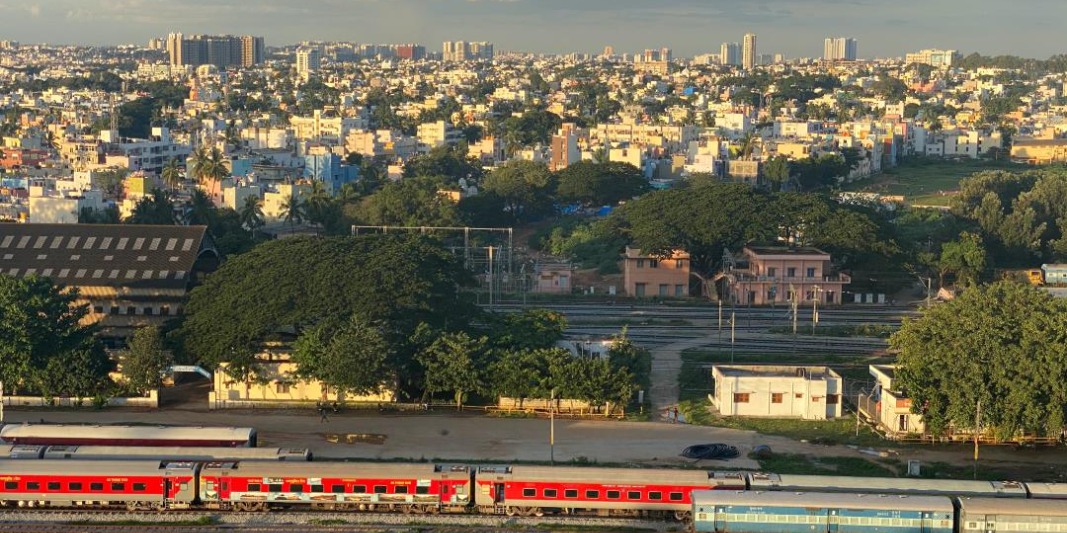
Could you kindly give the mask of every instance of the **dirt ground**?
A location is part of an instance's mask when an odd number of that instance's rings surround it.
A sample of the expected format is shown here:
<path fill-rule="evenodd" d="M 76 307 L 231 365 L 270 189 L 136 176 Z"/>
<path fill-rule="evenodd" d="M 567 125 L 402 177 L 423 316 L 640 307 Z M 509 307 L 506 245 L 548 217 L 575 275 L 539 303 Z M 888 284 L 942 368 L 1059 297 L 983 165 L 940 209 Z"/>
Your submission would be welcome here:
<path fill-rule="evenodd" d="M 5 422 L 98 423 L 241 426 L 256 427 L 260 436 L 260 446 L 308 448 L 319 458 L 396 459 L 508 462 L 513 461 L 549 461 L 551 453 L 549 444 L 550 422 L 544 419 L 499 418 L 442 412 L 402 415 L 347 413 L 332 415 L 324 422 L 312 411 L 212 411 L 173 409 L 163 410 L 51 411 L 7 408 Z M 754 446 L 763 444 L 780 453 L 801 454 L 817 457 L 876 457 L 845 446 L 823 446 L 739 430 L 665 423 L 574 420 L 555 420 L 555 460 L 560 461 L 583 460 L 598 464 L 691 465 L 710 469 L 759 469 L 759 464 L 745 456 Z M 1067 471 L 1067 454 L 1063 449 L 1015 450 L 1009 447 L 986 446 L 981 449 L 981 468 L 1016 473 L 1018 479 L 1054 479 Z M 886 443 L 891 457 L 906 462 L 915 458 L 924 464 L 945 463 L 961 467 L 970 466 L 973 450 L 967 445 L 948 447 L 894 447 Z M 719 442 L 739 447 L 742 457 L 726 461 L 704 461 L 697 464 L 679 455 L 686 446 Z"/>

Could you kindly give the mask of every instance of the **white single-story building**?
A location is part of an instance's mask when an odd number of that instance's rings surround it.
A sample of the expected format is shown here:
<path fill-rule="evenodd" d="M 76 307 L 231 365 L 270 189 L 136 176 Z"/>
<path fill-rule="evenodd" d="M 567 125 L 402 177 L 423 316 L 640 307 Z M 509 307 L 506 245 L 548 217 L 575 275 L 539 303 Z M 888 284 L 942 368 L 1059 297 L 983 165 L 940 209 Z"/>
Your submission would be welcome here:
<path fill-rule="evenodd" d="M 824 366 L 725 365 L 715 365 L 712 370 L 715 392 L 708 397 L 722 416 L 739 416 L 785 418 L 798 418 L 808 420 L 823 420 L 842 416 L 842 405 L 843 379 L 836 372 Z"/>

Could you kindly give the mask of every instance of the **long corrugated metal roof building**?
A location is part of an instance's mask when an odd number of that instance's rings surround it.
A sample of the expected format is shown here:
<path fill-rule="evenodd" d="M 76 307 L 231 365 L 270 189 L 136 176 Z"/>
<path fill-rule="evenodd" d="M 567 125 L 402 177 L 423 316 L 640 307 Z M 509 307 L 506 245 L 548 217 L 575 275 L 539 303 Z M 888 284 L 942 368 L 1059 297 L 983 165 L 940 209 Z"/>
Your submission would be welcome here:
<path fill-rule="evenodd" d="M 103 340 L 127 338 L 137 326 L 159 324 L 181 313 L 188 292 L 202 274 L 216 270 L 221 258 L 205 226 L 115 225 L 75 224 L 2 224 L 0 228 L 0 275 L 23 278 L 35 275 L 50 278 L 56 283 L 79 290 L 79 304 L 88 303 L 91 309 L 85 323 L 99 323 Z"/>

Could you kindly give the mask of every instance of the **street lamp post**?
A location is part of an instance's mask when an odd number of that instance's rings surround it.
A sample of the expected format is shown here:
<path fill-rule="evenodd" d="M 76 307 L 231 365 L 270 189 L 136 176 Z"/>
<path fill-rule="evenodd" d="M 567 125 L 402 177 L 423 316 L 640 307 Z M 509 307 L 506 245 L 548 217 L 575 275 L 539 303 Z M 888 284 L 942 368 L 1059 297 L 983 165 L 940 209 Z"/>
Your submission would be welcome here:
<path fill-rule="evenodd" d="M 813 305 L 812 328 L 812 336 L 815 336 L 816 332 L 816 328 L 818 321 L 818 307 L 819 295 L 823 290 L 818 286 L 814 286 L 813 295 Z"/>
<path fill-rule="evenodd" d="M 550 395 L 550 463 L 554 465 L 554 421 L 555 399 L 556 389 L 552 388 Z"/>

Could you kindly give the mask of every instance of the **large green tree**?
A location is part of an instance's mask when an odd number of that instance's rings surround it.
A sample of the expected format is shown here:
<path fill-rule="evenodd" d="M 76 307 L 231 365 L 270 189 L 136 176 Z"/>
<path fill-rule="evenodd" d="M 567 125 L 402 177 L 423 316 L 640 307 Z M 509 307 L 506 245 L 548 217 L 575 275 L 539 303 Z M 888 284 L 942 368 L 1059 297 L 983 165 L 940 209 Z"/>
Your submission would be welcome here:
<path fill-rule="evenodd" d="M 305 330 L 293 345 L 293 361 L 299 365 L 299 375 L 319 380 L 342 393 L 353 393 L 357 395 L 378 394 L 384 389 L 395 388 L 396 376 L 393 365 L 393 352 L 384 328 L 385 324 L 368 321 L 357 313 L 343 320 L 327 320 Z"/>
<path fill-rule="evenodd" d="M 613 162 L 599 163 L 584 161 L 569 166 L 559 173 L 558 196 L 562 201 L 573 202 L 588 206 L 613 205 L 640 195 L 649 190 L 649 185 L 639 169 L 630 164 Z"/>
<path fill-rule="evenodd" d="M 121 364 L 121 371 L 131 391 L 142 394 L 161 386 L 163 373 L 174 361 L 171 352 L 165 348 L 159 327 L 153 326 L 146 326 L 135 331 L 126 348 L 118 354 Z"/>
<path fill-rule="evenodd" d="M 552 212 L 555 178 L 545 164 L 530 161 L 516 160 L 508 163 L 494 170 L 485 177 L 482 184 L 482 192 L 498 195 L 504 202 L 504 209 L 518 222 L 525 222 Z"/>
<path fill-rule="evenodd" d="M 419 226 L 458 226 L 460 221 L 455 203 L 443 191 L 445 185 L 441 178 L 423 177 L 406 179 L 387 184 L 375 193 L 363 199 L 358 211 L 359 218 L 366 223 L 376 225 Z"/>
<path fill-rule="evenodd" d="M 452 391 L 457 409 L 461 409 L 465 396 L 469 393 L 479 392 L 485 389 L 485 361 L 488 339 L 484 337 L 475 338 L 463 331 L 440 334 L 432 343 L 415 357 L 424 370 L 424 391 L 428 396 L 437 392 Z"/>
<path fill-rule="evenodd" d="M 111 363 L 98 340 L 94 336 L 94 329 L 79 323 L 89 313 L 86 305 L 74 305 L 77 299 L 77 291 L 64 289 L 41 277 L 15 278 L 0 274 L 0 378 L 10 390 L 30 391 L 48 396 L 63 394 L 80 397 L 96 394 L 107 385 Z"/>
<path fill-rule="evenodd" d="M 982 429 L 1002 437 L 1011 437 L 1021 432 L 1046 436 L 1060 436 L 1067 420 L 1067 301 L 1056 299 L 1043 291 L 1024 284 L 1002 281 L 995 284 L 971 288 L 952 301 L 932 308 L 916 319 L 906 319 L 901 329 L 890 338 L 891 346 L 899 352 L 897 374 L 900 386 L 911 399 L 914 412 L 921 413 L 929 429 L 937 435 L 954 428 L 967 431 L 974 428 L 980 402 Z"/>
<path fill-rule="evenodd" d="M 460 291 L 472 281 L 459 259 L 431 238 L 408 235 L 365 235 L 353 237 L 296 237 L 263 243 L 246 253 L 231 259 L 191 292 L 180 331 L 186 353 L 212 368 L 226 361 L 235 376 L 246 376 L 262 343 L 292 330 L 300 332 L 330 317 L 348 317 L 356 313 L 370 321 L 380 322 L 400 365 L 412 358 L 408 339 L 421 322 L 439 329 L 463 328 L 476 311 L 467 294 Z"/>

